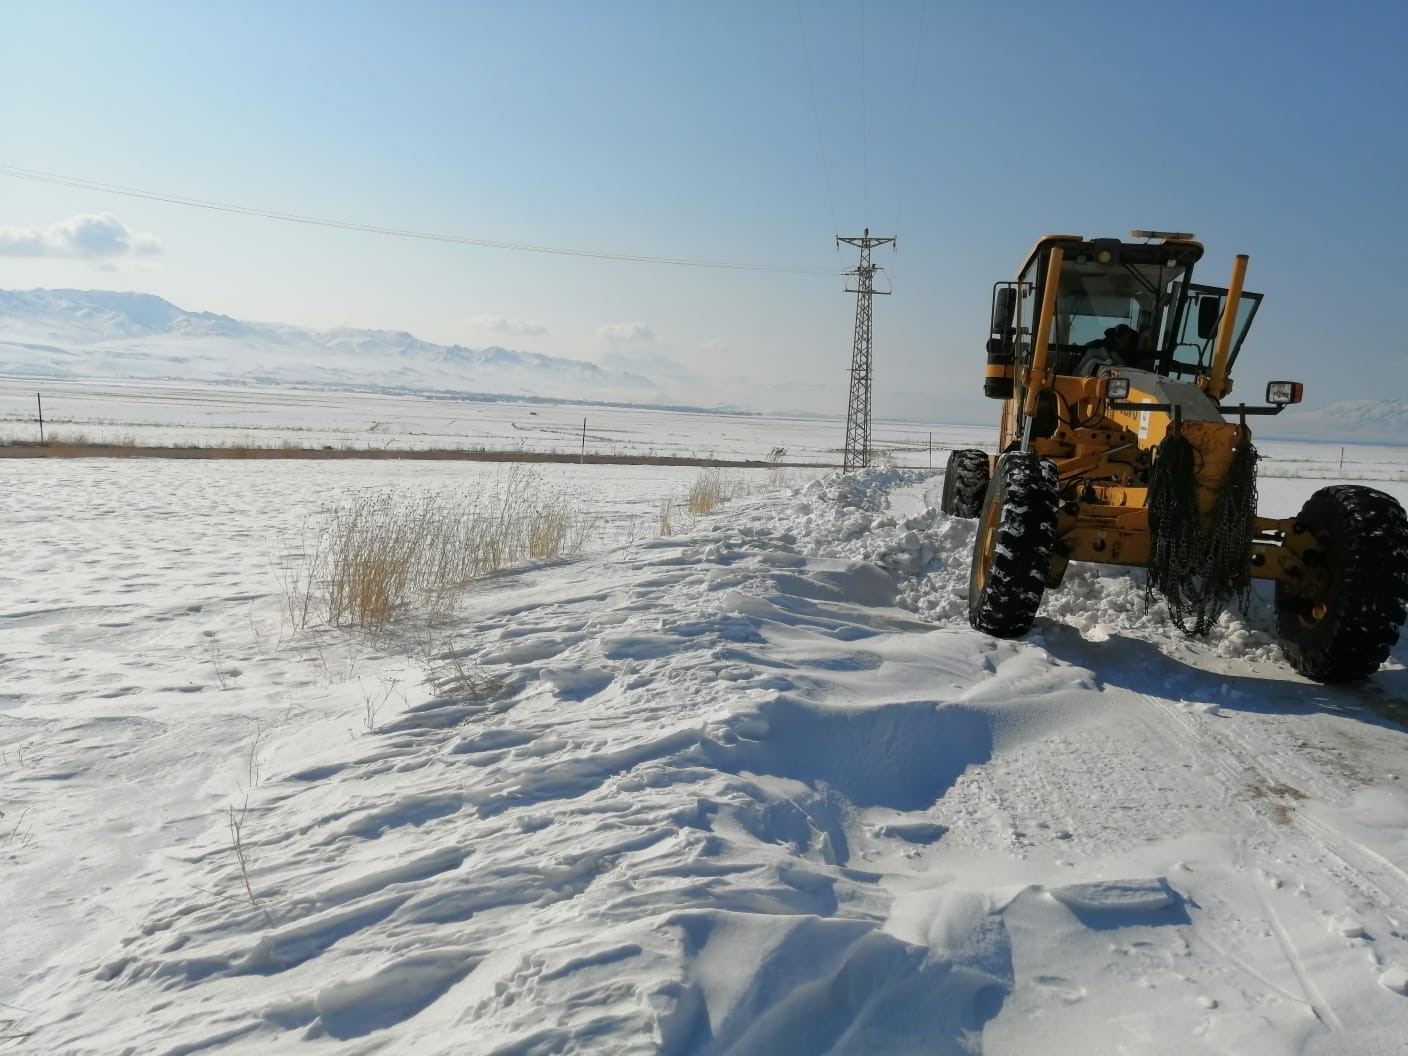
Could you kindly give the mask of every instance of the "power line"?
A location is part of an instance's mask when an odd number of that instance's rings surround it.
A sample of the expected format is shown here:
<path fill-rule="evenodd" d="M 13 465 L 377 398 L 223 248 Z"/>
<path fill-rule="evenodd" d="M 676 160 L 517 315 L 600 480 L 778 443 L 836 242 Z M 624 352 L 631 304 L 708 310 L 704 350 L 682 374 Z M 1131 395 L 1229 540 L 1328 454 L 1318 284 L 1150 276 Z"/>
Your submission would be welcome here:
<path fill-rule="evenodd" d="M 816 97 L 815 82 L 801 7 L 801 0 L 796 0 L 795 6 L 800 36 L 817 141 L 833 232 L 839 230 L 827 159 Z M 839 258 L 839 243 L 837 243 L 837 250 Z"/>
<path fill-rule="evenodd" d="M 611 261 L 805 275 L 836 275 L 836 268 L 801 265 L 764 264 L 650 256 L 537 245 L 411 230 L 283 212 L 256 207 L 217 202 L 105 183 L 84 178 L 0 165 L 0 175 L 22 180 L 52 184 L 201 209 L 313 226 L 436 242 Z"/>
<path fill-rule="evenodd" d="M 862 203 L 863 219 L 868 219 L 869 153 L 868 144 L 868 77 L 866 59 L 867 42 L 866 35 L 865 0 L 860 0 L 860 61 L 861 123 L 863 174 L 862 189 Z"/>
<path fill-rule="evenodd" d="M 919 71 L 924 39 L 927 3 L 919 3 L 919 22 L 915 38 L 915 50 L 905 134 L 902 143 L 903 159 L 900 169 L 900 180 L 897 198 L 895 229 L 901 228 L 910 174 L 913 166 L 915 137 L 914 132 L 917 108 Z"/>

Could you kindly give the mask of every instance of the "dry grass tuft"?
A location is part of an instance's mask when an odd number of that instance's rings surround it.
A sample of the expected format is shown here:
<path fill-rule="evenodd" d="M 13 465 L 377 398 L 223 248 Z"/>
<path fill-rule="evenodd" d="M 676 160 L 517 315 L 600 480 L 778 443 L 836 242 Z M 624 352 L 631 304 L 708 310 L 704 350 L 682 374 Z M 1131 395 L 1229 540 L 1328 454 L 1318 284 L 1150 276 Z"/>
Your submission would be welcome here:
<path fill-rule="evenodd" d="M 573 505 L 568 496 L 549 489 L 534 471 L 514 468 L 481 494 L 455 498 L 436 493 L 358 492 L 328 512 L 317 526 L 305 533 L 300 551 L 282 567 L 286 614 L 295 629 L 324 625 L 377 630 L 412 611 L 433 619 L 448 614 L 462 586 L 506 566 L 527 560 L 579 553 L 593 533 L 596 522 Z"/>
<path fill-rule="evenodd" d="M 727 497 L 725 481 L 717 470 L 707 470 L 699 476 L 691 486 L 687 496 L 687 507 L 690 513 L 696 516 L 709 513 L 724 501 Z"/>
<path fill-rule="evenodd" d="M 529 519 L 526 529 L 527 557 L 535 559 L 558 556 L 568 549 L 574 528 L 574 514 L 566 505 L 553 504 L 549 507 L 537 510 L 535 516 Z"/>
<path fill-rule="evenodd" d="M 77 430 L 68 430 L 66 431 L 51 431 L 46 438 L 46 444 L 59 447 L 88 445 L 94 442 L 87 433 Z"/>
<path fill-rule="evenodd" d="M 720 504 L 725 503 L 735 495 L 736 483 L 726 479 L 717 469 L 709 469 L 704 471 L 690 487 L 690 492 L 686 499 L 686 506 L 693 515 L 707 514 Z"/>

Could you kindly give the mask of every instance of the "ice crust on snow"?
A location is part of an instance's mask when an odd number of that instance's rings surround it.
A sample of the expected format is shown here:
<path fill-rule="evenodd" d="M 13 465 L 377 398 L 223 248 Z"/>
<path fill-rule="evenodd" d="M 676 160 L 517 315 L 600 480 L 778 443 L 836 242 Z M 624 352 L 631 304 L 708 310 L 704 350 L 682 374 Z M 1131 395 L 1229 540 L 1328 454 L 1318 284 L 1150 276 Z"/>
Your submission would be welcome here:
<path fill-rule="evenodd" d="M 1159 910 L 1172 904 L 1176 898 L 1163 877 L 1064 885 L 1050 889 L 1051 896 L 1070 908 L 1089 912 Z"/>
<path fill-rule="evenodd" d="M 0 774 L 5 820 L 24 809 L 35 838 L 0 843 L 6 953 L 15 967 L 0 992 L 37 1051 L 279 1051 L 297 1046 L 361 1052 L 803 1053 L 1372 1051 L 1408 1034 L 1400 965 L 1408 961 L 1401 907 L 1408 904 L 1407 734 L 1374 718 L 1354 693 L 1255 674 L 1268 624 L 1232 617 L 1205 643 L 1176 639 L 1133 575 L 1074 567 L 1026 640 L 1001 643 L 968 629 L 964 596 L 973 525 L 934 510 L 930 473 L 881 470 L 815 481 L 794 494 L 764 485 L 673 537 L 622 543 L 560 565 L 519 569 L 467 592 L 457 624 L 413 662 L 395 643 L 277 642 L 279 597 L 265 582 L 269 525 L 298 524 L 321 476 L 304 467 L 125 466 L 120 477 L 75 464 L 18 469 L 6 526 L 11 553 L 0 749 L 26 761 Z M 477 663 L 499 688 L 476 692 L 454 677 L 454 661 Z M 466 470 L 430 466 L 394 472 L 461 488 Z M 252 903 L 231 845 L 230 810 L 239 812 Z M 96 554 L 81 583 L 52 571 Z M 1379 687 L 1401 692 L 1402 647 Z M 85 509 L 56 539 L 60 510 Z"/>

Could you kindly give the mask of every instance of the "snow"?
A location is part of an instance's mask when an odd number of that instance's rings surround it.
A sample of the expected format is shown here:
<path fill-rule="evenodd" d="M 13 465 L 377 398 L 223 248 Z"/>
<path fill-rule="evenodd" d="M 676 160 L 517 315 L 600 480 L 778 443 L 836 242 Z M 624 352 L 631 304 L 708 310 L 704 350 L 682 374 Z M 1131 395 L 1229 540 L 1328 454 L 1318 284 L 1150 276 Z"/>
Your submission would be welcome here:
<path fill-rule="evenodd" d="M 574 459 L 578 454 L 682 457 L 839 464 L 845 420 L 672 412 L 641 407 L 589 406 L 508 400 L 482 401 L 372 392 L 332 392 L 284 387 L 8 378 L 0 376 L 0 440 L 38 440 L 36 390 L 41 390 L 47 437 L 81 435 L 94 442 L 174 445 L 387 449 L 482 448 L 556 454 Z M 874 421 L 874 447 L 902 466 L 942 466 L 950 446 L 979 446 L 992 440 L 991 428 Z"/>
<path fill-rule="evenodd" d="M 1121 913 L 1161 910 L 1173 904 L 1176 898 L 1163 877 L 1064 885 L 1050 890 L 1052 897 L 1072 910 L 1093 914 L 1102 912 Z"/>
<path fill-rule="evenodd" d="M 172 379 L 326 385 L 392 386 L 431 391 L 475 391 L 669 403 L 669 395 L 651 380 L 635 373 L 604 369 L 591 362 L 494 347 L 476 349 L 425 342 L 406 332 L 348 329 L 313 330 L 279 323 L 246 322 L 206 312 L 189 312 L 153 295 L 104 291 L 52 290 L 0 291 L 0 373 L 47 379 L 79 378 Z"/>
<path fill-rule="evenodd" d="M 1401 399 L 1378 399 L 1341 401 L 1278 419 L 1276 424 L 1282 430 L 1278 435 L 1332 438 L 1373 442 L 1402 444 L 1408 435 L 1408 402 Z"/>
<path fill-rule="evenodd" d="M 698 471 L 649 467 L 543 467 L 603 519 L 594 547 L 578 558 L 523 565 L 467 588 L 452 621 L 404 625 L 384 637 L 289 629 L 276 573 L 311 518 L 354 488 L 459 489 L 489 486 L 497 469 L 466 463 L 175 462 L 139 460 L 8 461 L 0 481 L 5 556 L 0 586 L 0 1049 L 45 1053 L 338 1051 L 364 1053 L 1366 1053 L 1402 1051 L 1408 1016 L 1408 732 L 1382 716 L 1408 702 L 1407 646 L 1362 687 L 1315 686 L 1281 664 L 1263 594 L 1200 641 L 1182 639 L 1128 571 L 1075 565 L 1024 640 L 998 642 L 967 627 L 965 595 L 973 526 L 932 509 L 940 478 L 923 467 L 783 482 L 766 471 L 735 474 L 738 494 L 714 513 L 657 536 L 661 501 L 681 497 Z M 1291 513 L 1323 480 L 1287 475 L 1262 479 L 1262 508 Z M 1403 451 L 1385 448 L 1379 485 L 1408 500 Z M 658 432 L 689 436 L 698 416 L 663 417 Z"/>

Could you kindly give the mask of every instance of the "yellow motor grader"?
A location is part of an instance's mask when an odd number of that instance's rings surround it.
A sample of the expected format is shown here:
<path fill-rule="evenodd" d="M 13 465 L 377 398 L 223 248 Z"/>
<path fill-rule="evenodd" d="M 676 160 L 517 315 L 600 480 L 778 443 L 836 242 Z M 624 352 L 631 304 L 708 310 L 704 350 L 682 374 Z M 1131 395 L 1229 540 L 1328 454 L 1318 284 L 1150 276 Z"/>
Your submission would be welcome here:
<path fill-rule="evenodd" d="M 1408 518 L 1395 498 L 1369 487 L 1340 485 L 1319 489 L 1293 518 L 1267 518 L 1256 512 L 1256 460 L 1247 417 L 1280 412 L 1302 398 L 1299 382 L 1270 381 L 1263 405 L 1231 404 L 1232 370 L 1262 297 L 1243 288 L 1248 257 L 1237 256 L 1227 288 L 1195 284 L 1192 272 L 1204 249 L 1189 233 L 1135 231 L 1131 241 L 1054 234 L 1039 240 L 1014 281 L 995 284 L 984 393 L 1003 402 L 997 457 L 973 448 L 950 453 L 943 485 L 943 512 L 979 519 L 969 586 L 969 620 L 976 629 L 1001 637 L 1020 636 L 1032 626 L 1045 589 L 1058 587 L 1070 560 L 1146 568 L 1148 594 L 1163 596 L 1176 623 L 1188 634 L 1204 634 L 1234 597 L 1246 598 L 1252 579 L 1274 580 L 1277 627 L 1287 659 L 1302 674 L 1325 683 L 1363 677 L 1379 669 L 1397 640 L 1408 603 Z"/>

